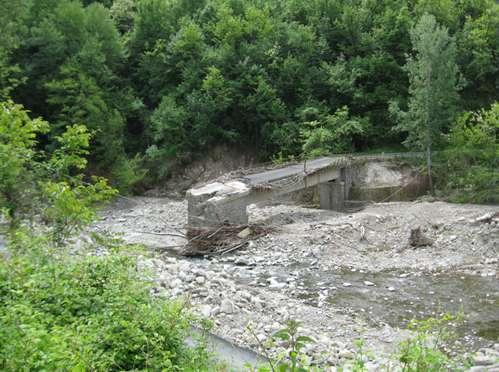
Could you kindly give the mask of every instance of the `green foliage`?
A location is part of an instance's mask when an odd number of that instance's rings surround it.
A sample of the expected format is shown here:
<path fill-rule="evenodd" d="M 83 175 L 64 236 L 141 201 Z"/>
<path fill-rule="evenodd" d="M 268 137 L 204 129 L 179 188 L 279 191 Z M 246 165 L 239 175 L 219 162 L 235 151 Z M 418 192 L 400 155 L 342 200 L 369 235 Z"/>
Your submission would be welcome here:
<path fill-rule="evenodd" d="M 458 59 L 463 74 L 466 81 L 462 94 L 464 98 L 463 103 L 467 108 L 475 110 L 493 103 L 497 98 L 497 89 L 499 82 L 499 66 L 497 54 L 497 50 L 499 50 L 499 4 L 496 2 L 488 7 L 479 17 L 475 17 L 467 16 L 462 29 L 458 34 Z"/>
<path fill-rule="evenodd" d="M 398 369 L 408 372 L 433 371 L 464 370 L 470 367 L 470 362 L 464 355 L 451 357 L 444 351 L 444 347 L 453 345 L 458 338 L 455 329 L 462 324 L 464 317 L 463 313 L 457 313 L 456 315 L 446 314 L 438 318 L 430 318 L 423 320 L 412 320 L 407 327 L 414 334 L 398 344 L 396 353 L 391 356 Z M 299 335 L 299 321 L 289 320 L 286 327 L 274 334 L 268 345 L 260 345 L 265 350 L 270 349 L 270 353 L 275 352 L 278 347 L 283 347 L 288 351 L 282 358 L 275 360 L 269 356 L 269 352 L 265 351 L 269 361 L 269 365 L 256 368 L 248 366 L 249 371 L 268 372 L 299 372 L 318 371 L 319 369 L 308 364 L 306 355 L 302 350 L 305 345 L 315 342 L 311 338 Z M 362 372 L 367 371 L 366 361 L 375 359 L 374 355 L 365 349 L 364 340 L 360 339 L 354 342 L 356 352 L 352 360 L 341 366 L 337 366 L 338 371 L 347 371 Z M 392 370 L 391 367 L 385 366 L 386 370 Z"/>
<path fill-rule="evenodd" d="M 94 207 L 114 196 L 116 191 L 109 186 L 104 178 L 93 178 L 91 183 L 84 182 L 82 173 L 87 164 L 85 157 L 89 152 L 90 134 L 84 125 L 69 126 L 66 131 L 55 138 L 59 145 L 48 158 L 43 152 L 37 149 L 38 140 L 37 136 L 48 132 L 49 124 L 43 120 L 30 118 L 22 106 L 7 101 L 0 106 L 0 208 L 6 210 L 13 227 L 23 219 L 32 217 L 41 213 L 50 228 L 53 240 L 60 243 L 71 234 L 78 231 L 95 217 Z"/>
<path fill-rule="evenodd" d="M 50 181 L 42 183 L 41 187 L 44 198 L 48 207 L 43 209 L 43 216 L 45 221 L 50 227 L 52 239 L 56 242 L 60 243 L 92 222 L 96 218 L 95 208 L 116 195 L 116 190 L 111 188 L 105 179 L 94 177 L 91 184 L 83 184 L 80 178 L 74 178 L 69 182 L 54 182 Z"/>
<path fill-rule="evenodd" d="M 159 181 L 170 171 L 220 143 L 256 149 L 262 160 L 295 158 L 333 152 L 367 150 L 371 148 L 396 146 L 403 141 L 423 147 L 429 141 L 438 146 L 439 133 L 454 121 L 456 107 L 476 111 L 497 101 L 498 71 L 499 6 L 495 0 L 454 1 L 404 0 L 372 1 L 316 0 L 308 1 L 284 0 L 110 0 L 94 1 L 48 0 L 32 1 L 12 0 L 0 4 L 0 23 L 3 27 L 0 43 L 0 100 L 10 97 L 53 124 L 41 145 L 52 151 L 57 145 L 56 139 L 68 126 L 84 123 L 93 133 L 89 167 L 93 172 L 113 178 L 109 181 L 124 193 L 139 189 L 145 166 L 148 171 L 148 180 Z M 318 109 L 317 119 L 303 120 L 303 110 Z M 461 99 L 455 94 L 458 68 L 463 75 L 460 80 Z M 431 136 L 423 127 L 430 122 Z M 144 161 L 134 160 L 138 153 Z"/>
<path fill-rule="evenodd" d="M 91 135 L 85 126 L 81 125 L 75 125 L 67 128 L 65 132 L 60 136 L 56 136 L 55 140 L 59 143 L 59 147 L 54 151 L 50 160 L 49 161 L 49 166 L 51 170 L 60 174 L 70 174 L 71 170 L 75 169 L 80 171 L 85 169 L 87 165 L 87 159 L 84 157 L 89 154 L 88 147 L 89 149 Z"/>
<path fill-rule="evenodd" d="M 399 346 L 399 351 L 398 358 L 402 365 L 403 371 L 411 372 L 424 371 L 434 371 L 455 370 L 460 366 L 466 365 L 466 361 L 458 359 L 454 360 L 441 350 L 444 344 L 452 341 L 455 336 L 449 326 L 450 322 L 459 322 L 462 318 L 462 313 L 455 316 L 450 314 L 446 314 L 440 318 L 431 318 L 421 321 L 412 320 L 408 328 L 416 332 L 415 336 L 404 341 Z"/>
<path fill-rule="evenodd" d="M 120 254 L 98 257 L 62 257 L 49 253 L 51 249 L 43 239 L 34 239 L 18 233 L 10 247 L 12 254 L 10 258 L 0 260 L 0 359 L 0 368 L 4 371 L 33 370 L 112 371 L 135 370 L 201 371 L 209 369 L 208 354 L 201 348 L 188 348 L 184 340 L 190 331 L 190 318 L 181 303 L 173 303 L 151 297 L 150 284 L 142 280 L 137 269 L 136 259 Z"/>
<path fill-rule="evenodd" d="M 288 351 L 288 355 L 289 361 L 281 362 L 278 364 L 277 369 L 282 372 L 288 371 L 293 372 L 299 372 L 306 371 L 306 367 L 301 359 L 301 349 L 307 344 L 314 341 L 311 338 L 303 335 L 299 335 L 298 330 L 299 326 L 299 322 L 291 320 L 289 320 L 286 327 L 273 335 L 273 338 L 284 342 Z"/>
<path fill-rule="evenodd" d="M 110 13 L 112 18 L 116 24 L 119 31 L 124 34 L 132 31 L 134 22 L 134 18 L 136 14 L 137 10 L 137 5 L 136 0 L 114 0 L 110 9 Z"/>
<path fill-rule="evenodd" d="M 314 108 L 306 108 L 301 112 L 302 124 L 302 129 L 301 133 L 303 144 L 302 146 L 304 155 L 312 158 L 332 153 L 353 152 L 353 141 L 355 137 L 364 134 L 364 129 L 361 120 L 349 117 L 348 107 L 344 106 L 331 115 L 327 114 L 325 115 Z"/>
<path fill-rule="evenodd" d="M 457 66 L 455 62 L 456 53 L 454 40 L 448 35 L 448 31 L 437 24 L 435 17 L 425 14 L 411 32 L 411 38 L 416 55 L 409 58 L 406 67 L 410 81 L 408 111 L 401 111 L 394 102 L 391 107 L 392 113 L 397 117 L 399 124 L 395 129 L 407 132 L 406 143 L 411 147 L 427 150 L 436 142 L 442 130 L 452 122 L 455 116 L 457 99 Z"/>
<path fill-rule="evenodd" d="M 85 123 L 88 128 L 95 133 L 95 142 L 92 153 L 93 160 L 108 168 L 117 161 L 123 157 L 123 140 L 122 133 L 123 119 L 117 110 L 109 107 L 105 100 L 102 92 L 97 85 L 95 79 L 80 71 L 77 66 L 68 65 L 61 68 L 61 80 L 53 80 L 45 85 L 49 92 L 48 103 L 58 108 L 58 113 L 56 121 L 57 133 L 74 123 Z"/>
<path fill-rule="evenodd" d="M 35 148 L 37 144 L 37 135 L 45 133 L 50 129 L 48 123 L 40 119 L 31 120 L 21 106 L 8 101 L 0 104 L 0 208 L 4 209 L 13 223 L 33 204 L 35 191 L 33 186 L 37 176 L 37 152 Z"/>
<path fill-rule="evenodd" d="M 362 372 L 367 371 L 366 364 L 366 360 L 367 354 L 364 348 L 364 340 L 360 339 L 354 342 L 356 349 L 355 358 L 353 362 L 351 367 L 353 372 Z"/>
<path fill-rule="evenodd" d="M 144 157 L 137 155 L 132 158 L 122 158 L 118 163 L 113 166 L 110 178 L 112 181 L 112 185 L 123 194 L 129 194 L 133 193 L 146 176 L 148 172 L 144 167 Z"/>
<path fill-rule="evenodd" d="M 409 77 L 409 99 L 407 112 L 400 110 L 396 102 L 391 102 L 390 111 L 398 121 L 398 126 L 394 129 L 408 133 L 405 142 L 409 147 L 426 151 L 426 165 L 430 191 L 434 192 L 432 173 L 432 150 L 439 139 L 443 130 L 454 120 L 457 111 L 458 93 L 458 68 L 456 62 L 456 47 L 454 39 L 450 37 L 446 28 L 439 26 L 434 16 L 425 13 L 411 31 L 411 39 L 416 56 L 409 58 L 406 67 Z"/>
<path fill-rule="evenodd" d="M 291 319 L 287 321 L 286 327 L 276 332 L 268 342 L 270 348 L 275 348 L 277 344 L 285 349 L 286 353 L 281 357 L 276 360 L 272 360 L 272 358 L 267 355 L 269 362 L 269 367 L 265 366 L 262 366 L 257 369 L 258 372 L 304 372 L 311 371 L 312 369 L 307 362 L 306 354 L 301 351 L 306 345 L 315 342 L 310 337 L 299 334 L 299 329 L 300 323 Z M 251 327 L 248 331 L 252 332 Z M 254 335 L 257 340 L 259 339 Z"/>
<path fill-rule="evenodd" d="M 441 164 L 439 169 L 440 185 L 447 195 L 451 195 L 451 200 L 459 202 L 490 203 L 499 203 L 499 175 L 498 171 L 499 147 L 498 139 L 499 133 L 499 103 L 494 103 L 489 110 L 483 110 L 476 112 L 467 112 L 460 116 L 450 130 L 447 147 L 440 157 Z"/>

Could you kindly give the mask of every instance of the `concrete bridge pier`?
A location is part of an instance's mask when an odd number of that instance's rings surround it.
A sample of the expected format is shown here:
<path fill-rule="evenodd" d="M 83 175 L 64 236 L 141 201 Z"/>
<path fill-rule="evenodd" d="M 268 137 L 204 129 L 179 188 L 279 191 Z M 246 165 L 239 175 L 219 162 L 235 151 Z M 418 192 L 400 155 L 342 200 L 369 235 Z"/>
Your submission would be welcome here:
<path fill-rule="evenodd" d="M 326 210 L 332 210 L 339 211 L 343 210 L 345 201 L 345 182 L 338 180 L 333 180 L 328 182 L 322 183 L 318 185 L 319 193 L 320 208 Z"/>
<path fill-rule="evenodd" d="M 352 170 L 349 168 L 341 168 L 337 179 L 333 179 L 323 183 L 318 184 L 320 207 L 322 209 L 340 211 L 344 210 L 345 200 L 348 200 L 353 178 Z"/>
<path fill-rule="evenodd" d="M 202 227 L 219 226 L 225 223 L 244 225 L 248 223 L 248 216 L 246 212 L 246 206 L 251 203 L 250 188 L 244 183 L 237 181 L 232 181 L 224 184 L 216 182 L 196 189 L 192 189 L 187 192 L 188 208 L 188 225 L 191 227 Z"/>

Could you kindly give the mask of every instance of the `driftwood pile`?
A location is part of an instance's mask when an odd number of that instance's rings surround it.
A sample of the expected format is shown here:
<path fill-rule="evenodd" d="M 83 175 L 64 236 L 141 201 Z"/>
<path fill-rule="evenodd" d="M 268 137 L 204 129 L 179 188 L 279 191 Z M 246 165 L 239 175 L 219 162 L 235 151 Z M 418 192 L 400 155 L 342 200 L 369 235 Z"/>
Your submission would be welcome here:
<path fill-rule="evenodd" d="M 420 227 L 418 227 L 414 229 L 411 229 L 409 240 L 409 245 L 414 248 L 427 246 L 431 246 L 433 244 L 433 240 L 428 237 L 424 235 Z"/>
<path fill-rule="evenodd" d="M 228 224 L 217 227 L 206 228 L 192 227 L 188 227 L 187 232 L 188 243 L 183 250 L 182 254 L 186 256 L 202 256 L 223 254 L 227 254 L 233 252 L 246 246 L 250 240 L 254 240 L 271 232 L 271 228 L 266 226 L 254 224 L 255 225 L 233 225 Z"/>

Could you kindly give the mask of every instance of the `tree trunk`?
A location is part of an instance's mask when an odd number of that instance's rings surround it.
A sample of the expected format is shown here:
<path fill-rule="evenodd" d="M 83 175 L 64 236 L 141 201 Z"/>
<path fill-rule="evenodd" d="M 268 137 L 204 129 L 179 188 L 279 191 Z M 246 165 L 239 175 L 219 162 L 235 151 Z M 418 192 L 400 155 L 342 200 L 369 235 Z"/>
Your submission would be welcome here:
<path fill-rule="evenodd" d="M 434 194 L 434 190 L 433 186 L 432 173 L 431 169 L 432 167 L 431 150 L 431 147 L 428 143 L 426 150 L 427 166 L 427 171 L 429 186 L 430 192 L 433 196 Z"/>

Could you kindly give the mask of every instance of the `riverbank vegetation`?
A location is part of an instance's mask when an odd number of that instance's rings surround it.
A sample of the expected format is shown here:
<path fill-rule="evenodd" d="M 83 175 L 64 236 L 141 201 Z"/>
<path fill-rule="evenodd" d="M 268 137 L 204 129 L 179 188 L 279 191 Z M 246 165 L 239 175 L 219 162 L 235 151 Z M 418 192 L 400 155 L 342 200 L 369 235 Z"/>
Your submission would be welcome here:
<path fill-rule="evenodd" d="M 371 1 L 315 0 L 311 1 L 183 0 L 134 0 L 84 1 L 62 0 L 28 1 L 15 0 L 1 3 L 0 15 L 3 35 L 0 44 L 0 98 L 13 100 L 28 109 L 32 118 L 41 117 L 51 123 L 37 145 L 50 153 L 57 145 L 57 139 L 68 127 L 83 123 L 92 134 L 92 151 L 88 155 L 90 173 L 107 176 L 121 192 L 129 192 L 153 185 L 183 164 L 201 156 L 213 146 L 220 143 L 252 150 L 263 160 L 319 155 L 332 152 L 363 151 L 396 146 L 405 141 L 410 148 L 439 150 L 454 145 L 455 160 L 460 147 L 445 138 L 464 120 L 470 125 L 477 121 L 464 119 L 489 108 L 497 100 L 499 7 L 494 0 L 410 1 L 405 0 Z M 466 191 L 470 187 L 460 174 L 453 174 L 443 183 Z M 491 173 L 490 164 L 479 155 L 472 159 Z M 477 171 L 472 178 L 481 178 L 483 173 Z M 491 200 L 480 195 L 476 200 Z M 477 180 L 474 187 L 485 183 Z"/>
<path fill-rule="evenodd" d="M 9 258 L 0 258 L 0 368 L 4 371 L 37 370 L 95 371 L 128 370 L 168 370 L 209 371 L 210 367 L 209 355 L 202 342 L 195 348 L 187 346 L 185 340 L 191 333 L 192 318 L 183 303 L 151 297 L 151 284 L 144 280 L 144 273 L 138 270 L 136 257 L 116 252 L 101 256 L 87 255 L 81 250 L 73 256 L 67 254 L 40 237 L 35 238 L 17 231 L 9 245 Z"/>
<path fill-rule="evenodd" d="M 32 120 L 23 108 L 10 102 L 0 105 L 0 200 L 1 204 L 0 245 L 0 369 L 6 371 L 33 370 L 103 371 L 114 370 L 175 370 L 208 371 L 212 365 L 202 339 L 196 347 L 188 347 L 185 341 L 194 322 L 184 303 L 154 298 L 151 294 L 152 283 L 147 280 L 148 272 L 139 269 L 136 252 L 121 246 L 115 241 L 96 236 L 92 244 L 72 246 L 70 241 L 96 217 L 96 208 L 116 194 L 103 178 L 91 178 L 91 182 L 85 182 L 83 174 L 87 164 L 85 157 L 89 152 L 90 134 L 84 126 L 69 126 L 56 140 L 57 144 L 50 155 L 37 148 L 39 137 L 47 132 L 49 124 L 41 119 Z M 8 244 L 3 246 L 5 236 Z"/>

